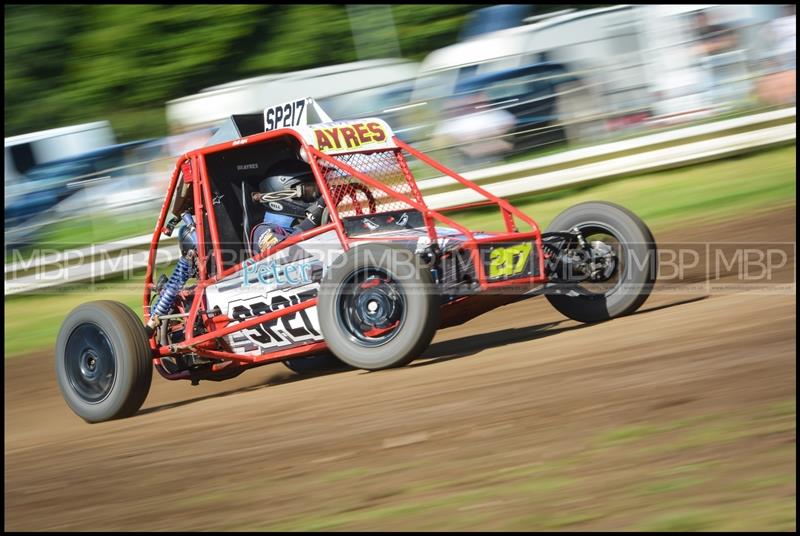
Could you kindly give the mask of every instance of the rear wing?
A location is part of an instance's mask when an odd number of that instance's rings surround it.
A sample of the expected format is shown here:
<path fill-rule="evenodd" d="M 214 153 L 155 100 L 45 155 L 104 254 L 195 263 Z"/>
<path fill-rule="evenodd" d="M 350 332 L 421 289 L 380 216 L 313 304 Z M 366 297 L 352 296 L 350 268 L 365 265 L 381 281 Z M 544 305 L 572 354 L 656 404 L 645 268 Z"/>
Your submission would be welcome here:
<path fill-rule="evenodd" d="M 232 115 L 220 125 L 210 139 L 206 142 L 205 147 L 212 146 L 221 143 L 231 141 L 263 132 L 264 132 L 263 117 L 258 113 L 253 114 L 244 114 Z"/>

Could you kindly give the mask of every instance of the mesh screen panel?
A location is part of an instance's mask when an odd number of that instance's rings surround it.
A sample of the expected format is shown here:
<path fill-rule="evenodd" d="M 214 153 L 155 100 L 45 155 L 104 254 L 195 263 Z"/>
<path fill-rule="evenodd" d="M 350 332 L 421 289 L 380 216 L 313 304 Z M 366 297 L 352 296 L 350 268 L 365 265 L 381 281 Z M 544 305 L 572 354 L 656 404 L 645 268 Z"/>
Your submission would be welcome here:
<path fill-rule="evenodd" d="M 337 206 L 337 211 L 341 217 L 411 209 L 410 205 L 393 197 L 319 158 L 317 162 Z M 369 153 L 357 153 L 331 156 L 334 160 L 345 164 L 385 185 L 391 191 L 407 196 L 413 200 L 420 201 L 415 194 L 407 177 L 404 173 L 395 150 L 388 150 Z"/>

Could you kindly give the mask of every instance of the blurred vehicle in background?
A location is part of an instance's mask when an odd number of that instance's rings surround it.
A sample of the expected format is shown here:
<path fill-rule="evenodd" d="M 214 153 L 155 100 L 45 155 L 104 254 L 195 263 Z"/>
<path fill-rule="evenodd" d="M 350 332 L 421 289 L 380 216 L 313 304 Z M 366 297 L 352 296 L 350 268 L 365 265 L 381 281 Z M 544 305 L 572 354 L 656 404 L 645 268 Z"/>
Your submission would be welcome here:
<path fill-rule="evenodd" d="M 761 36 L 780 15 L 781 6 L 755 5 L 728 6 L 724 5 L 621 5 L 576 11 L 571 9 L 529 17 L 519 26 L 474 34 L 458 43 L 436 50 L 423 59 L 407 110 L 407 138 L 429 150 L 445 149 L 451 141 L 436 134 L 452 130 L 441 125 L 457 110 L 475 114 L 484 103 L 477 98 L 468 99 L 464 87 L 478 96 L 493 91 L 497 76 L 543 62 L 562 65 L 575 81 L 551 88 L 551 95 L 539 97 L 557 105 L 551 125 L 554 137 L 530 145 L 546 150 L 556 147 L 559 128 L 569 144 L 599 143 L 619 134 L 626 135 L 664 123 L 684 122 L 724 112 L 754 108 L 754 79 L 759 79 L 764 56 L 791 57 L 785 53 L 771 52 L 772 45 Z M 509 156 L 519 147 L 516 141 L 509 140 Z M 781 27 L 772 33 L 788 36 L 791 32 Z M 519 131 L 507 131 L 507 138 L 518 138 Z M 470 111 L 462 107 L 465 101 L 476 103 Z M 465 132 L 463 138 L 474 146 L 476 141 Z M 499 147 L 496 131 L 492 133 L 492 145 Z M 787 44 L 790 39 L 778 37 L 774 40 Z M 793 27 L 793 18 L 784 27 Z M 508 111 L 515 113 L 510 102 Z"/>
<path fill-rule="evenodd" d="M 166 106 L 167 121 L 171 132 L 176 133 L 213 126 L 223 121 L 233 114 L 247 114 L 261 111 L 266 107 L 292 100 L 297 94 L 308 95 L 331 109 L 331 117 L 367 115 L 379 108 L 388 108 L 396 104 L 402 104 L 409 92 L 402 89 L 413 81 L 418 71 L 418 64 L 404 59 L 389 58 L 354 62 L 287 73 L 267 75 L 233 82 L 208 88 L 197 94 L 169 101 Z"/>
<path fill-rule="evenodd" d="M 172 170 L 170 165 L 179 155 L 203 145 L 210 139 L 215 130 L 210 128 L 197 130 L 168 137 L 131 143 L 127 147 L 107 148 L 116 155 L 116 160 L 106 164 L 114 166 L 106 170 L 112 172 L 106 177 L 81 183 L 78 191 L 62 202 L 53 211 L 60 217 L 78 214 L 89 206 L 93 215 L 107 214 L 118 214 L 156 210 L 161 200 L 164 184 L 168 182 Z"/>
<path fill-rule="evenodd" d="M 531 90 L 531 97 L 541 103 L 540 111 L 550 109 L 548 120 L 563 123 L 568 120 L 563 114 L 586 117 L 596 114 L 602 105 L 611 109 L 611 117 L 628 115 L 647 110 L 646 83 L 641 70 L 619 74 L 612 69 L 613 63 L 627 60 L 627 55 L 640 53 L 638 43 L 628 39 L 633 20 L 633 5 L 579 11 L 567 10 L 527 18 L 532 23 L 484 34 L 432 52 L 423 60 L 411 101 L 427 103 L 413 110 L 418 129 L 415 133 L 415 141 L 428 140 L 435 149 L 436 143 L 432 135 L 454 96 L 463 97 L 459 89 L 468 87 L 471 92 L 499 91 L 503 84 L 496 83 L 509 77 L 509 86 L 522 83 L 522 87 L 510 92 L 522 96 Z M 558 106 L 558 100 L 562 97 L 571 101 L 568 106 Z M 574 85 L 569 88 L 560 87 L 569 81 Z M 571 78 L 558 82 L 567 72 Z M 574 137 L 582 134 L 578 131 L 569 131 Z M 480 81 L 487 83 L 487 89 L 479 86 Z M 529 112 L 519 112 L 521 118 Z"/>
<path fill-rule="evenodd" d="M 173 133 L 216 123 L 231 113 L 252 113 L 301 93 L 312 96 L 331 112 L 331 118 L 379 115 L 395 125 L 398 136 L 429 151 L 449 152 L 436 156 L 462 166 L 538 149 L 550 151 L 563 144 L 587 145 L 661 125 L 684 122 L 727 111 L 752 107 L 759 49 L 764 49 L 756 34 L 779 15 L 780 6 L 670 5 L 620 5 L 580 10 L 570 9 L 527 16 L 536 9 L 528 5 L 500 5 L 474 10 L 460 32 L 461 41 L 431 52 L 419 65 L 402 59 L 370 60 L 248 79 L 212 87 L 167 104 L 168 122 Z M 469 123 L 482 115 L 486 124 L 480 136 Z M 701 12 L 710 24 L 702 28 L 692 22 Z M 509 117 L 498 110 L 515 115 L 513 127 L 503 126 Z"/>
<path fill-rule="evenodd" d="M 476 37 L 484 34 L 515 27 L 521 25 L 528 15 L 533 12 L 535 6 L 520 4 L 499 4 L 475 10 L 469 14 L 465 22 L 459 35 L 459 40 L 462 41 Z"/>
<path fill-rule="evenodd" d="M 68 126 L 4 138 L 4 184 L 6 188 L 22 180 L 25 173 L 32 168 L 45 163 L 68 158 L 86 152 L 115 144 L 117 139 L 110 124 L 107 120 L 90 123 Z"/>
<path fill-rule="evenodd" d="M 133 142 L 112 145 L 66 158 L 37 165 L 29 169 L 17 182 L 7 185 L 5 195 L 4 231 L 6 243 L 17 244 L 30 242 L 43 227 L 55 221 L 71 215 L 83 213 L 87 218 L 91 217 L 90 210 L 94 205 L 112 202 L 111 195 L 118 192 L 130 200 L 131 194 L 116 180 L 127 175 L 126 166 L 138 159 L 133 156 L 133 150 L 151 141 L 142 140 Z M 107 183 L 109 187 L 102 191 L 107 195 L 91 198 L 86 193 L 93 185 Z"/>
<path fill-rule="evenodd" d="M 324 98 L 320 98 L 318 102 L 329 114 L 333 118 L 358 117 L 378 115 L 392 125 L 398 125 L 395 133 L 402 136 L 402 132 L 411 126 L 404 121 L 405 116 L 402 112 L 410 101 L 413 85 L 413 78 L 398 81 L 349 93 L 343 93 Z"/>
<path fill-rule="evenodd" d="M 568 86 L 582 83 L 579 77 L 571 75 L 565 65 L 547 60 L 529 65 L 475 76 L 464 79 L 457 84 L 454 97 L 446 102 L 445 118 L 439 123 L 433 134 L 436 146 L 451 146 L 459 155 L 459 162 L 467 165 L 487 163 L 504 156 L 537 147 L 566 142 L 568 132 L 559 121 L 561 117 L 558 100 L 570 96 Z"/>

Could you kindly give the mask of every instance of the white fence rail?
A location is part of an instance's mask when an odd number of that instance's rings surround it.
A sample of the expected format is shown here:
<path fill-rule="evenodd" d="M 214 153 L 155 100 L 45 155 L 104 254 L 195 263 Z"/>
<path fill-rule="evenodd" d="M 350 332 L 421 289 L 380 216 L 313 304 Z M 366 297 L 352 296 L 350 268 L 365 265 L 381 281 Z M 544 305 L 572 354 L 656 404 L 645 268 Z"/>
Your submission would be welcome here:
<path fill-rule="evenodd" d="M 682 165 L 796 140 L 796 122 L 759 127 L 766 124 L 788 121 L 797 116 L 795 107 L 674 130 L 607 144 L 574 150 L 517 163 L 497 166 L 465 173 L 464 177 L 477 182 L 495 195 L 509 197 L 566 187 L 577 184 L 607 179 L 612 177 Z M 147 266 L 148 249 L 131 252 L 113 259 L 109 254 L 148 245 L 153 235 L 149 234 L 72 251 L 61 252 L 6 264 L 5 296 L 91 279 L 102 273 L 104 277 L 125 273 Z M 440 191 L 424 196 L 430 208 L 440 208 L 482 200 L 481 196 L 472 190 L 461 188 L 450 191 L 441 191 L 457 183 L 448 176 L 419 181 L 421 192 Z M 159 249 L 159 259 L 164 261 L 176 259 L 177 245 Z M 69 266 L 69 260 L 91 258 L 89 262 Z M 551 172 L 546 169 L 565 165 L 569 167 Z M 581 162 L 597 158 L 604 160 L 581 164 Z M 744 128 L 748 131 L 732 133 Z"/>
<path fill-rule="evenodd" d="M 739 152 L 785 142 L 796 138 L 796 123 L 773 127 L 670 147 L 601 161 L 554 171 L 534 174 L 515 179 L 502 180 L 482 185 L 488 191 L 500 197 L 509 197 L 571 186 L 578 184 L 639 172 L 650 171 L 688 164 Z M 426 196 L 426 203 L 432 208 L 440 208 L 483 200 L 482 196 L 473 190 L 463 188 L 459 190 Z"/>
<path fill-rule="evenodd" d="M 695 138 L 705 137 L 711 135 L 723 136 L 727 132 L 744 128 L 753 129 L 765 124 L 796 117 L 796 106 L 743 117 L 725 120 L 646 135 L 626 140 L 567 151 L 560 153 L 511 164 L 501 165 L 462 174 L 469 180 L 481 183 L 486 180 L 498 181 L 507 177 L 524 173 L 532 175 L 539 169 L 567 164 L 600 157 L 611 158 L 614 154 L 646 151 L 656 146 L 676 142 L 688 142 Z M 424 192 L 439 187 L 455 184 L 448 176 L 419 181 L 420 190 Z"/>

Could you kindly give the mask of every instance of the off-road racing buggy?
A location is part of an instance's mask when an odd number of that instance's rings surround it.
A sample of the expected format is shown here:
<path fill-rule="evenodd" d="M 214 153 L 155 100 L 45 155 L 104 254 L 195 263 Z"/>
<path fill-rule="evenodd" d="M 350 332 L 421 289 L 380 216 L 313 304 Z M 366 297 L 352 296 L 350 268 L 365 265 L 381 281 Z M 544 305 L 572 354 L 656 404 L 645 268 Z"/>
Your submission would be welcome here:
<path fill-rule="evenodd" d="M 280 361 L 299 371 L 325 359 L 371 371 L 406 365 L 424 351 L 438 329 L 458 324 L 505 304 L 542 294 L 565 316 L 583 322 L 599 322 L 634 312 L 647 298 L 655 281 L 656 243 L 646 225 L 626 209 L 606 202 L 583 203 L 563 211 L 543 234 L 533 220 L 513 206 L 402 142 L 380 118 L 332 122 L 311 99 L 303 99 L 257 113 L 232 116 L 206 146 L 182 155 L 174 168 L 152 240 L 143 294 L 143 320 L 123 303 L 96 300 L 79 306 L 64 320 L 56 344 L 56 373 L 60 388 L 71 410 L 87 421 L 96 422 L 133 415 L 142 405 L 150 389 L 153 367 L 168 380 L 226 380 L 252 367 Z M 326 208 L 318 226 L 297 232 L 262 251 L 253 250 L 251 230 L 267 211 L 283 208 L 281 198 L 257 190 L 266 169 L 287 158 L 307 162 Z M 427 204 L 411 171 L 425 166 L 481 196 L 481 201 L 434 210 Z M 506 231 L 476 232 L 454 221 L 453 211 L 496 206 Z M 172 235 L 177 226 L 180 247 L 170 268 L 156 279 L 161 239 Z"/>

